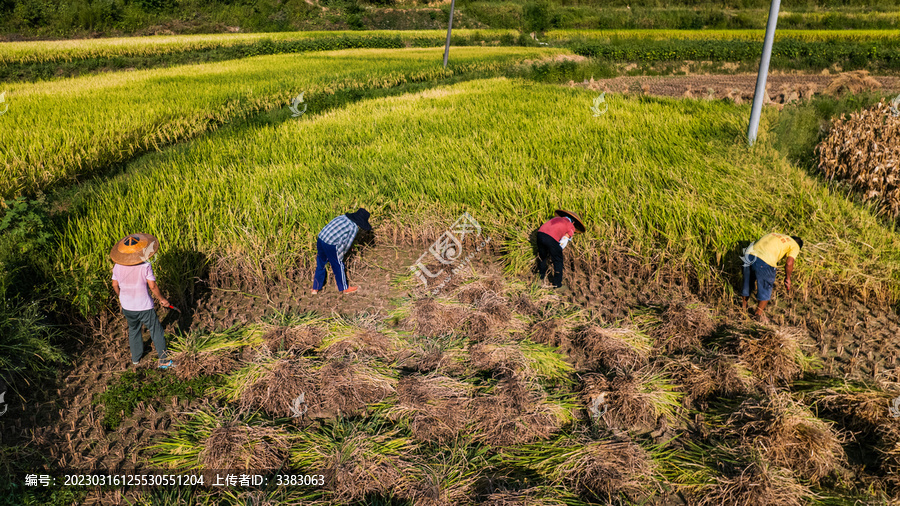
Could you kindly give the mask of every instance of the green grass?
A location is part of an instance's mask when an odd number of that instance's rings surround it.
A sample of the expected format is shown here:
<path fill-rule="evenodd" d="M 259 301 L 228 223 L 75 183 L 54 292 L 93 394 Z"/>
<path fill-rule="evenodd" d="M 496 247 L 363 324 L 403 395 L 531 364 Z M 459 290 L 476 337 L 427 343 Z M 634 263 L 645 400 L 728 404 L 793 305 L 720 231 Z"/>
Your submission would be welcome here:
<path fill-rule="evenodd" d="M 0 380 L 10 387 L 5 402 L 17 405 L 19 403 L 15 396 L 27 401 L 34 401 L 32 394 L 38 381 L 53 378 L 59 367 L 68 363 L 68 358 L 60 346 L 59 330 L 47 324 L 44 318 L 43 310 L 38 302 L 23 303 L 17 300 L 7 299 L 5 290 L 0 289 L 0 294 L 3 298 L 0 302 Z"/>
<path fill-rule="evenodd" d="M 468 210 L 505 249 L 504 259 L 512 272 L 525 272 L 533 261 L 527 235 L 558 207 L 577 209 L 588 222 L 588 233 L 575 239 L 574 251 L 590 260 L 615 244 L 629 244 L 635 254 L 677 266 L 693 265 L 701 279 L 723 281 L 715 272 L 734 267 L 738 241 L 750 240 L 777 229 L 807 238 L 797 269 L 799 290 L 827 283 L 898 297 L 900 237 L 865 208 L 823 186 L 821 182 L 783 160 L 764 132 L 754 150 L 743 142 L 749 107 L 715 102 L 607 95 L 609 113 L 597 119 L 590 115 L 592 92 L 504 79 L 465 83 L 410 95 L 367 101 L 313 119 L 249 129 L 223 130 L 190 144 L 139 159 L 123 176 L 87 187 L 74 199 L 71 218 L 59 237 L 58 268 L 82 288 L 108 274 L 105 244 L 135 228 L 153 233 L 161 239 L 160 266 L 171 252 L 186 249 L 232 259 L 236 267 L 262 277 L 313 257 L 315 232 L 335 214 L 360 204 L 370 208 L 375 225 L 393 219 L 412 229 L 426 217 L 443 216 L 447 223 Z M 763 133 L 775 117 L 773 110 L 764 116 Z"/>
<path fill-rule="evenodd" d="M 258 57 L 236 61 L 95 76 L 41 83 L 9 85 L 6 99 L 10 109 L 0 119 L 0 166 L 0 198 L 40 190 L 62 181 L 71 182 L 130 159 L 139 153 L 197 136 L 227 122 L 261 111 L 284 108 L 302 91 L 309 106 L 308 117 L 355 93 L 356 97 L 367 90 L 389 88 L 409 83 L 429 82 L 467 73 L 497 70 L 518 59 L 539 57 L 557 51 L 520 48 L 457 48 L 447 70 L 441 68 L 441 50 L 412 49 L 399 51 L 369 50 Z M 282 118 L 290 117 L 286 108 Z"/>
<path fill-rule="evenodd" d="M 131 415 L 136 406 L 142 401 L 150 405 L 156 405 L 166 402 L 173 397 L 183 400 L 190 400 L 202 397 L 209 389 L 222 382 L 218 379 L 210 377 L 200 377 L 186 381 L 180 381 L 170 373 L 153 369 L 127 370 L 107 390 L 94 399 L 92 403 L 103 405 L 104 417 L 103 423 L 110 430 L 115 430 L 124 419 Z"/>

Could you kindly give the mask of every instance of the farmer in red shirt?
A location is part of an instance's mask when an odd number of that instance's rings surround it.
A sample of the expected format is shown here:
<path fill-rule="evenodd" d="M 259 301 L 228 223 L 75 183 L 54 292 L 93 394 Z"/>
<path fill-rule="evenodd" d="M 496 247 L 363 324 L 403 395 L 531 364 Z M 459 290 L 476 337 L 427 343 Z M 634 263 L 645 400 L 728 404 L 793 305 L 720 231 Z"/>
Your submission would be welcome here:
<path fill-rule="evenodd" d="M 554 271 L 550 281 L 555 288 L 562 287 L 563 263 L 563 250 L 575 233 L 585 233 L 585 227 L 579 216 L 572 212 L 557 209 L 556 216 L 542 225 L 538 230 L 536 238 L 538 257 L 538 267 L 540 279 L 544 280 L 549 262 L 553 262 Z"/>

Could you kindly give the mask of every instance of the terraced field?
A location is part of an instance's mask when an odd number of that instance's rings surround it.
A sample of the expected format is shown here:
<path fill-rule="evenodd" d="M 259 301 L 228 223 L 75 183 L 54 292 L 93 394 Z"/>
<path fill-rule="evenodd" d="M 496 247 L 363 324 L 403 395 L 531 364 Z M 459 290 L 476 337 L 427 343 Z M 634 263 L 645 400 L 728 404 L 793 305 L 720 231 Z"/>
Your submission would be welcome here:
<path fill-rule="evenodd" d="M 792 106 L 766 109 L 758 143 L 751 149 L 742 141 L 750 106 L 729 100 L 658 97 L 639 89 L 607 92 L 603 114 L 591 110 L 599 90 L 548 82 L 541 69 L 592 68 L 561 48 L 454 48 L 450 70 L 440 70 L 440 50 L 407 48 L 261 56 L 221 63 L 16 84 L 6 121 L 7 196 L 24 195 L 6 214 L 28 251 L 2 249 L 4 293 L 26 293 L 18 279 L 38 279 L 65 320 L 71 363 L 34 392 L 19 385 L 3 423 L 8 502 L 200 504 L 783 504 L 886 503 L 897 500 L 900 432 L 889 408 L 898 391 L 900 240 L 894 223 L 778 150 L 775 128 Z M 159 372 L 146 356 L 137 368 L 128 363 L 123 320 L 107 286 L 110 244 L 135 229 L 155 234 L 163 246 L 153 263 L 161 288 L 182 311 L 160 311 L 177 367 Z M 123 473 L 160 469 L 173 473 L 224 470 L 323 475 L 319 486 L 26 489 L 26 472 L 56 473 L 65 468 Z M 774 229 L 805 237 L 792 293 L 777 289 L 769 325 L 757 324 L 739 310 L 740 250 L 750 241 Z M 363 205 L 372 212 L 374 235 L 361 239 L 348 258 L 349 279 L 363 288 L 352 296 L 308 293 L 316 233 L 331 217 Z M 422 287 L 409 268 L 464 211 L 476 218 L 488 245 L 457 273 Z M 534 279 L 531 234 L 557 207 L 578 210 L 588 227 L 566 250 L 565 289 L 553 291 Z M 290 100 L 305 90 L 306 113 L 291 115 Z"/>

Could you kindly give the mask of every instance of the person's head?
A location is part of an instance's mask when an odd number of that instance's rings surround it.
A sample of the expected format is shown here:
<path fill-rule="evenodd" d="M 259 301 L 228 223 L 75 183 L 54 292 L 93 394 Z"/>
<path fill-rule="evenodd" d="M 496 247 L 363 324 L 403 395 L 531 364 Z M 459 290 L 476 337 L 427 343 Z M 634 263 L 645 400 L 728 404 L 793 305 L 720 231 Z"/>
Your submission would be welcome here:
<path fill-rule="evenodd" d="M 361 229 L 365 231 L 371 231 L 372 228 L 368 221 L 370 216 L 369 212 L 363 208 L 359 208 L 356 212 L 350 213 L 346 213 L 346 216 Z"/>
<path fill-rule="evenodd" d="M 792 239 L 797 243 L 801 250 L 802 250 L 803 246 L 803 241 L 800 237 L 796 236 L 791 236 Z"/>
<path fill-rule="evenodd" d="M 115 244 L 110 252 L 110 257 L 114 263 L 126 266 L 138 265 L 149 261 L 150 257 L 157 253 L 159 248 L 159 242 L 153 235 L 142 233 L 135 233 L 124 237 Z"/>

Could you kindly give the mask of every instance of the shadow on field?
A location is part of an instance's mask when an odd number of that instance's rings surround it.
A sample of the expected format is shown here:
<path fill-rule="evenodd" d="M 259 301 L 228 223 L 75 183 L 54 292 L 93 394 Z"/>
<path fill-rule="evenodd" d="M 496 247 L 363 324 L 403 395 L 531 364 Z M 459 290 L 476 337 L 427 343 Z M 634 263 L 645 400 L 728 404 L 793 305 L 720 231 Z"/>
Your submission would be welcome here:
<path fill-rule="evenodd" d="M 713 265 L 713 269 L 718 268 L 722 270 L 728 280 L 730 280 L 733 287 L 738 294 L 742 289 L 743 277 L 743 270 L 742 272 L 743 262 L 741 259 L 744 249 L 748 247 L 753 241 L 751 240 L 740 240 L 733 244 L 733 246 L 729 249 L 721 260 L 719 266 Z"/>
<path fill-rule="evenodd" d="M 168 310 L 161 322 L 165 329 L 173 329 L 180 333 L 187 333 L 192 325 L 197 308 L 197 302 L 205 295 L 209 293 L 209 259 L 205 254 L 195 250 L 180 248 L 173 248 L 162 253 L 157 263 L 157 275 L 160 279 L 160 289 L 179 310 Z"/>

